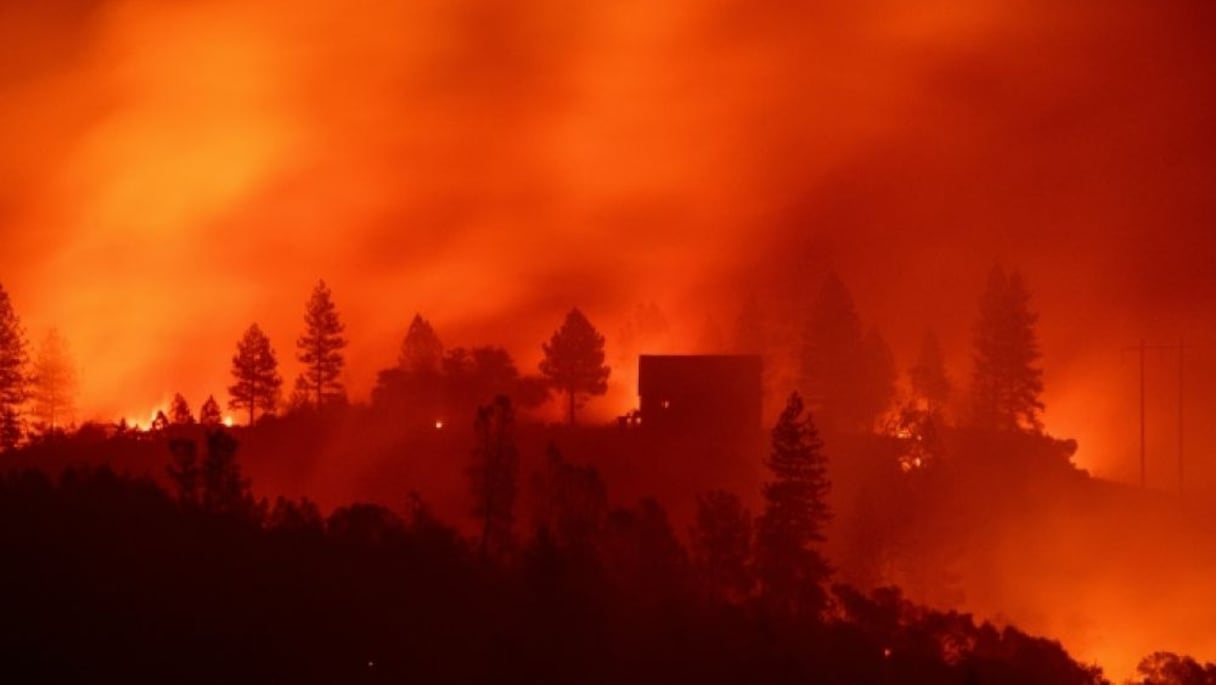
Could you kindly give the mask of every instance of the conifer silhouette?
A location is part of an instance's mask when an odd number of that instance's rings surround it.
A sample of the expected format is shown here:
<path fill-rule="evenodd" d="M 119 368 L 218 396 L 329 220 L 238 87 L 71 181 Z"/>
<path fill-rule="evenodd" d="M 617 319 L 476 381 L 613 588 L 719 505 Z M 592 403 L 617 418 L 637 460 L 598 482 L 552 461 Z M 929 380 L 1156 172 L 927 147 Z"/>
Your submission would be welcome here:
<path fill-rule="evenodd" d="M 548 343 L 543 344 L 544 357 L 540 364 L 540 371 L 556 389 L 567 394 L 569 423 L 573 426 L 579 397 L 586 395 L 603 395 L 607 389 L 607 379 L 611 370 L 604 363 L 604 338 L 578 309 L 574 308 L 567 315 L 561 327 L 553 334 Z"/>

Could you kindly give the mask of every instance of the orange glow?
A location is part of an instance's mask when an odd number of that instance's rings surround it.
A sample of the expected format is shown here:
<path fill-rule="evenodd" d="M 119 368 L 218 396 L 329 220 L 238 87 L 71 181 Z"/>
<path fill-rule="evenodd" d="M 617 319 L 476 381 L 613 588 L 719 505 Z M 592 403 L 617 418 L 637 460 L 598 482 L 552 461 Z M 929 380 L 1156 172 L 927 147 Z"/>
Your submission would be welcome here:
<path fill-rule="evenodd" d="M 798 383 L 799 350 L 811 277 L 836 269 L 906 370 L 926 326 L 940 334 L 955 388 L 954 417 L 964 415 L 976 294 L 993 260 L 1021 267 L 1028 277 L 1040 321 L 1048 433 L 1079 441 L 1074 463 L 1101 478 L 1134 484 L 1139 464 L 1136 368 L 1119 350 L 1143 336 L 1216 341 L 1213 208 L 1214 80 L 1206 24 L 1165 3 L 956 3 L 865 3 L 529 2 L 499 14 L 445 3 L 201 1 L 135 3 L 112 0 L 85 14 L 0 10 L 0 150 L 0 277 L 33 340 L 53 326 L 64 332 L 79 368 L 78 417 L 109 422 L 182 393 L 196 412 L 209 394 L 225 406 L 234 342 L 256 320 L 268 334 L 290 385 L 305 297 L 320 276 L 331 285 L 350 340 L 344 381 L 354 402 L 367 401 L 378 371 L 392 365 L 410 316 L 422 311 L 447 345 L 503 344 L 524 373 L 535 373 L 542 343 L 574 304 L 606 335 L 611 374 L 607 394 L 590 400 L 580 418 L 604 424 L 636 407 L 638 353 L 725 351 L 744 296 L 756 294 L 767 316 L 765 400 L 769 414 Z M 1145 618 L 1107 587 L 1074 597 L 1043 582 L 1029 589 L 997 588 L 973 601 L 977 610 L 1047 631 L 1125 673 L 1127 655 L 1178 644 L 1216 659 L 1214 622 Z M 1182 414 L 1195 502 L 1216 495 L 1216 350 L 1192 359 L 1193 381 L 1177 400 L 1171 356 L 1149 358 L 1146 431 L 1149 490 L 1164 496 L 1178 487 L 1176 415 Z M 670 327 L 646 332 L 630 329 L 636 306 L 650 301 L 663 310 Z M 1187 583 L 1216 567 L 1177 556 Z M 469 417 L 435 418 L 434 430 L 463 431 Z M 557 401 L 535 413 L 542 421 L 562 415 Z M 1061 544 L 1043 555 L 1067 561 L 1071 551 Z M 127 424 L 148 431 L 157 411 Z M 1118 626 L 1118 640 L 1084 622 Z M 925 466 L 917 458 L 898 465 L 906 473 Z"/>

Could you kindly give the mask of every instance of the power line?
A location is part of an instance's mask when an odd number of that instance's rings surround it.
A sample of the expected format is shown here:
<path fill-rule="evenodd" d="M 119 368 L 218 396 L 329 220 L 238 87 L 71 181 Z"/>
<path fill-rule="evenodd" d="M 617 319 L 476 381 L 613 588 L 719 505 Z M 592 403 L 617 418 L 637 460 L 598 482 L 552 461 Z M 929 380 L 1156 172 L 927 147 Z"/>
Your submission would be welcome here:
<path fill-rule="evenodd" d="M 1139 372 L 1140 469 L 1140 488 L 1146 487 L 1146 414 L 1145 371 L 1145 351 L 1150 350 L 1172 352 L 1176 351 L 1178 364 L 1177 371 L 1177 462 L 1178 492 L 1180 499 L 1185 491 L 1184 467 L 1185 367 L 1186 350 L 1215 347 L 1211 345 L 1187 344 L 1184 338 L 1180 337 L 1177 345 L 1147 345 L 1142 338 L 1137 346 L 1123 348 L 1123 352 L 1133 351 L 1137 352 Z"/>

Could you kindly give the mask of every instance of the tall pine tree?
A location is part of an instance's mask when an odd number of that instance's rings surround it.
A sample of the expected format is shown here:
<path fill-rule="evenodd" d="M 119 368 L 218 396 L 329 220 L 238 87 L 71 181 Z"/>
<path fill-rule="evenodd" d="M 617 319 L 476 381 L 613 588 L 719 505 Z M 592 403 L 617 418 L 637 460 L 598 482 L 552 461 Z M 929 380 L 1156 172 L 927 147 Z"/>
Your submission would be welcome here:
<path fill-rule="evenodd" d="M 22 438 L 21 408 L 26 399 L 27 381 L 27 347 L 23 329 L 6 291 L 0 285 L 0 452 L 12 449 Z"/>
<path fill-rule="evenodd" d="M 541 372 L 555 388 L 567 395 L 569 424 L 574 425 L 579 396 L 601 395 L 606 392 L 610 368 L 604 364 L 604 338 L 578 309 L 574 308 L 567 315 L 561 327 L 554 333 L 549 342 L 542 345 L 544 357 L 539 366 Z"/>
<path fill-rule="evenodd" d="M 273 413 L 278 403 L 282 380 L 278 373 L 278 364 L 268 339 L 255 322 L 246 332 L 238 343 L 237 352 L 233 358 L 232 374 L 236 381 L 229 389 L 230 397 L 229 406 L 234 409 L 247 410 L 249 415 L 249 425 L 253 425 L 259 410 L 264 414 Z"/>
<path fill-rule="evenodd" d="M 972 380 L 972 419 L 975 426 L 986 429 L 1009 431 L 1020 430 L 1041 431 L 1042 424 L 1039 414 L 1045 407 L 1040 398 L 1043 390 L 1042 371 L 1037 364 L 1041 356 L 1035 331 L 1037 316 L 1030 308 L 1030 296 L 1018 272 L 1008 274 L 998 266 L 991 271 L 986 289 L 981 298 L 979 318 L 974 331 L 974 366 Z"/>
<path fill-rule="evenodd" d="M 207 399 L 202 405 L 199 412 L 199 423 L 204 426 L 209 427 L 216 427 L 221 425 L 223 421 L 223 417 L 219 404 L 213 396 L 209 395 Z"/>
<path fill-rule="evenodd" d="M 749 567 L 753 533 L 752 516 L 736 495 L 725 491 L 715 490 L 697 497 L 697 512 L 694 525 L 690 531 L 691 545 L 695 565 L 706 592 L 711 596 L 732 601 L 742 601 L 752 590 L 753 580 Z"/>
<path fill-rule="evenodd" d="M 306 326 L 305 332 L 297 341 L 297 358 L 305 368 L 297 385 L 308 388 L 313 404 L 319 408 L 329 403 L 345 399 L 345 390 L 340 378 L 344 363 L 342 351 L 348 342 L 342 336 L 344 326 L 340 320 L 329 289 L 323 281 L 319 281 L 306 306 L 305 322 Z"/>
<path fill-rule="evenodd" d="M 792 393 L 772 432 L 771 451 L 767 464 L 774 478 L 763 486 L 765 508 L 757 522 L 756 563 L 762 594 L 769 606 L 782 613 L 813 615 L 821 611 L 827 602 L 822 585 L 830 573 L 827 562 L 813 545 L 824 541 L 824 528 L 831 517 L 826 500 L 830 487 L 822 445 L 810 416 L 804 416 L 803 401 L 797 393 Z"/>
<path fill-rule="evenodd" d="M 187 401 L 182 394 L 176 393 L 171 402 L 169 416 L 170 420 L 173 425 L 193 425 L 195 421 Z"/>
<path fill-rule="evenodd" d="M 402 344 L 399 356 L 399 368 L 405 373 L 417 375 L 433 375 L 439 373 L 444 351 L 443 345 L 431 324 L 417 313 L 411 322 Z"/>
<path fill-rule="evenodd" d="M 517 491 L 518 453 L 513 434 L 514 415 L 509 398 L 500 395 L 490 403 L 478 409 L 475 421 L 475 447 L 468 473 L 474 502 L 473 513 L 482 523 L 480 547 L 483 556 L 498 556 L 511 546 L 514 517 L 514 505 Z"/>
<path fill-rule="evenodd" d="M 808 399 L 825 431 L 868 431 L 872 429 L 876 418 L 889 407 L 893 394 L 894 370 L 886 344 L 873 329 L 867 336 L 849 291 L 835 274 L 828 274 L 812 304 L 803 339 L 802 362 L 802 386 L 807 389 Z"/>
<path fill-rule="evenodd" d="M 73 414 L 77 379 L 66 342 L 56 329 L 51 329 L 41 344 L 34 362 L 30 382 L 31 413 L 35 428 L 49 434 L 69 423 Z"/>

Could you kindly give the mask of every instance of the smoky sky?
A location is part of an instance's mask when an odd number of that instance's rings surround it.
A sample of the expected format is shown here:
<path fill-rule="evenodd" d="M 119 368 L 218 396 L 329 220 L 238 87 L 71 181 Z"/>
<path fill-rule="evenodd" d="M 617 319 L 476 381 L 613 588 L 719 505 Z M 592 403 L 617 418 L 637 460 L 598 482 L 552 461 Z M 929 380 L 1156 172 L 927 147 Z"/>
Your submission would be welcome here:
<path fill-rule="evenodd" d="M 798 319 L 819 274 L 834 269 L 852 289 L 864 320 L 884 332 L 905 367 L 926 327 L 943 337 L 957 384 L 965 385 L 977 290 L 995 262 L 1024 271 L 1040 315 L 1050 430 L 1079 437 L 1088 466 L 1121 478 L 1131 474 L 1134 369 L 1120 350 L 1138 339 L 1216 341 L 1209 307 L 1216 290 L 1212 195 L 1214 49 L 1205 34 L 1214 12 L 1206 2 L 788 2 L 260 2 L 190 0 L 173 3 L 98 1 L 3 2 L 0 68 L 0 275 L 34 340 L 56 325 L 70 341 L 81 375 L 80 411 L 87 416 L 142 415 L 180 389 L 197 405 L 208 392 L 222 397 L 234 340 L 252 320 L 268 329 L 290 381 L 304 298 L 319 277 L 332 286 L 352 342 L 347 382 L 356 397 L 366 394 L 377 369 L 391 364 L 406 323 L 416 310 L 433 320 L 447 344 L 504 343 L 528 370 L 564 310 L 578 304 L 612 339 L 633 306 L 654 300 L 673 323 L 669 349 L 689 348 L 707 318 L 728 328 L 744 296 L 754 294 L 786 325 Z M 1168 416 L 1168 361 L 1158 354 L 1154 412 Z M 624 366 L 613 380 L 618 403 L 630 401 L 632 379 Z"/>
<path fill-rule="evenodd" d="M 782 2 L 594 0 L 266 1 L 2 0 L 0 18 L 0 277 L 34 342 L 54 325 L 69 342 L 80 373 L 79 418 L 143 417 L 181 390 L 196 408 L 209 393 L 224 399 L 235 339 L 254 320 L 269 333 L 290 384 L 305 299 L 318 278 L 331 285 L 351 340 L 346 381 L 356 399 L 366 396 L 378 369 L 388 366 L 415 311 L 431 319 L 447 345 L 504 344 L 529 371 L 564 311 L 577 304 L 606 333 L 614 372 L 610 397 L 588 405 L 602 417 L 628 407 L 635 389 L 619 332 L 638 303 L 656 302 L 672 325 L 659 351 L 695 350 L 708 320 L 728 331 L 745 296 L 757 296 L 777 338 L 797 330 L 822 273 L 835 270 L 852 291 L 863 320 L 881 331 L 906 369 L 926 327 L 942 337 L 955 385 L 965 387 L 978 291 L 993 263 L 1023 271 L 1039 314 L 1049 431 L 1080 441 L 1077 463 L 1099 475 L 1133 482 L 1138 474 L 1137 369 L 1129 344 L 1189 342 L 1184 397 L 1188 470 L 1198 491 L 1216 486 L 1216 346 L 1216 193 L 1216 48 L 1210 38 L 1216 6 L 1207 1 L 1060 0 Z M 1146 356 L 1148 483 L 1157 490 L 1176 487 L 1177 357 L 1160 349 Z M 987 606 L 1086 645 L 1049 601 L 999 595 Z M 1129 654 L 1165 646 L 1157 632 Z M 1166 616 L 1145 623 L 1154 630 L 1175 630 Z M 1091 615 L 1124 622 L 1139 611 Z"/>

